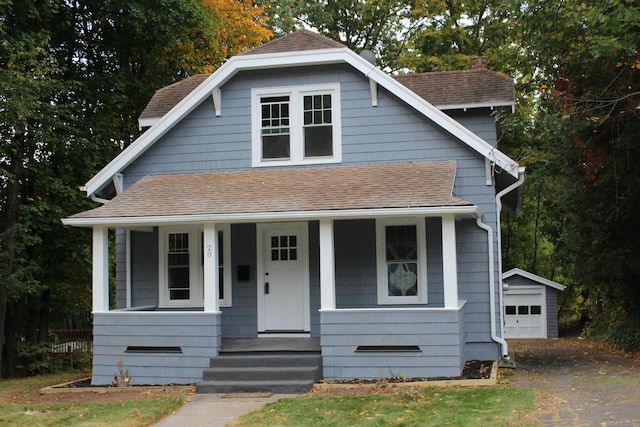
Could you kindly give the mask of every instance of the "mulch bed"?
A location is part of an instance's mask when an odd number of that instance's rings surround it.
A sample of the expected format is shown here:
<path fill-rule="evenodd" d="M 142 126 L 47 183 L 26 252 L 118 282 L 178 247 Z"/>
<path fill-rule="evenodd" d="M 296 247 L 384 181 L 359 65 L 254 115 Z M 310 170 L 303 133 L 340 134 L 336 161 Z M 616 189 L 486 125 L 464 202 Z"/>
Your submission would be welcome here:
<path fill-rule="evenodd" d="M 466 363 L 460 376 L 450 377 L 433 377 L 427 378 L 398 376 L 374 379 L 359 379 L 339 380 L 329 381 L 333 384 L 378 384 L 383 382 L 389 384 L 393 384 L 414 382 L 458 380 L 479 379 L 487 379 L 491 377 L 493 361 L 489 360 L 477 361 L 479 360 L 473 360 Z"/>

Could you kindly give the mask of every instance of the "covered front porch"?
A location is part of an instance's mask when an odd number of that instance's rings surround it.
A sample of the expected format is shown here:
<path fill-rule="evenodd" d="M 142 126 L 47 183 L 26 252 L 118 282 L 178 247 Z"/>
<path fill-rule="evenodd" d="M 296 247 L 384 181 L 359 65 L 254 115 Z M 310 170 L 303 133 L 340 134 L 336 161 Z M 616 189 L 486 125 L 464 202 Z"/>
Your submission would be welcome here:
<path fill-rule="evenodd" d="M 68 219 L 68 224 L 93 227 L 94 384 L 110 384 L 120 360 L 135 384 L 199 383 L 228 338 L 267 339 L 279 336 L 319 340 L 324 379 L 374 378 L 398 375 L 422 377 L 459 375 L 468 355 L 467 340 L 487 343 L 486 330 L 469 328 L 469 320 L 491 315 L 477 307 L 470 311 L 460 294 L 459 261 L 462 246 L 477 262 L 484 263 L 485 274 L 465 274 L 465 288 L 484 296 L 487 292 L 487 234 L 475 225 L 481 213 L 477 207 L 451 195 L 455 173 L 455 163 L 437 163 L 357 166 L 284 171 L 281 177 L 274 171 L 147 177 L 103 206 Z M 117 230 L 118 281 L 116 303 L 109 296 L 109 229 Z M 273 193 L 261 201 L 241 193 L 249 177 L 252 182 L 269 182 Z M 335 198 L 320 199 L 314 179 L 338 185 L 347 182 L 350 190 L 336 188 L 326 194 Z M 173 202 L 169 210 L 163 202 L 167 188 L 186 189 L 183 202 Z M 407 185 L 399 189 L 386 178 L 392 173 Z M 223 188 L 227 191 L 202 198 L 209 188 Z M 288 195 L 283 204 L 296 208 L 284 210 L 272 204 Z M 428 184 L 430 191 L 418 190 Z M 478 230 L 485 240 L 479 243 Z"/>

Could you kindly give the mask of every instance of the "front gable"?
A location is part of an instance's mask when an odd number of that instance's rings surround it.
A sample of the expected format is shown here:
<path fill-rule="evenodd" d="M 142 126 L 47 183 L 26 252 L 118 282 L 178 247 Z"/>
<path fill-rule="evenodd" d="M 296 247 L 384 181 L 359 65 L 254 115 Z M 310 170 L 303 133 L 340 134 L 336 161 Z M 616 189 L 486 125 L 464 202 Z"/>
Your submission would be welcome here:
<path fill-rule="evenodd" d="M 161 118 L 153 120 L 153 126 L 88 182 L 84 188 L 88 195 L 96 195 L 117 176 L 160 141 L 180 134 L 176 131 L 189 117 L 189 121 L 199 120 L 203 127 L 198 130 L 192 129 L 191 134 L 206 132 L 205 127 L 214 126 L 213 135 L 224 133 L 224 126 L 218 127 L 216 120 L 223 118 L 236 121 L 235 127 L 239 133 L 234 140 L 241 147 L 245 142 L 248 110 L 238 110 L 247 107 L 246 100 L 251 106 L 251 97 L 233 91 L 239 81 L 243 81 L 244 89 L 259 87 L 280 88 L 287 84 L 292 85 L 297 76 L 300 85 L 326 83 L 340 83 L 342 100 L 342 118 L 341 135 L 360 132 L 364 124 L 348 127 L 348 113 L 356 115 L 376 109 L 380 111 L 391 106 L 384 104 L 384 98 L 393 99 L 396 105 L 390 108 L 405 110 L 429 123 L 435 134 L 446 134 L 448 139 L 455 140 L 512 177 L 518 177 L 518 164 L 497 150 L 493 146 L 358 55 L 346 48 L 337 46 L 332 42 L 320 50 L 305 50 L 283 53 L 280 48 L 273 48 L 278 40 L 284 46 L 288 40 L 301 38 L 298 32 L 274 41 L 268 53 L 257 52 L 233 57 L 217 71 L 206 79 Z M 369 116 L 380 118 L 371 129 L 374 135 L 383 135 L 385 130 L 394 135 L 393 125 L 411 131 L 412 124 L 402 122 L 407 113 L 389 115 L 377 113 Z M 231 157 L 215 160 L 221 162 L 229 161 L 233 168 L 252 167 L 245 163 L 246 158 Z M 355 82 L 358 87 L 355 94 L 349 93 L 349 82 Z M 364 161 L 374 162 L 388 159 L 377 159 L 374 154 Z M 172 171 L 191 172 L 173 165 Z M 335 153 L 334 162 L 341 162 L 339 153 Z M 350 104 L 359 106 L 347 113 Z M 354 95 L 359 100 L 350 100 L 348 95 Z M 385 119 L 393 122 L 391 126 L 386 126 Z M 260 84 L 256 79 L 265 79 Z M 345 160 L 348 153 L 344 149 Z M 361 119 L 353 116 L 356 121 Z"/>

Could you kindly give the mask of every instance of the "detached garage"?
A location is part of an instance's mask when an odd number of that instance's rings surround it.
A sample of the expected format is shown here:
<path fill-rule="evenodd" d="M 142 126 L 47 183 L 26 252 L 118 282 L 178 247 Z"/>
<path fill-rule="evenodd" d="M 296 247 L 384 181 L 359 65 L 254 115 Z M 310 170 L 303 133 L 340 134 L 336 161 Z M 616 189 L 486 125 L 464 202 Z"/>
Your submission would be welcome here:
<path fill-rule="evenodd" d="M 558 292 L 564 290 L 565 286 L 520 269 L 515 268 L 503 274 L 503 283 L 509 284 L 503 292 L 504 320 L 504 335 L 506 339 L 545 339 L 558 337 Z"/>

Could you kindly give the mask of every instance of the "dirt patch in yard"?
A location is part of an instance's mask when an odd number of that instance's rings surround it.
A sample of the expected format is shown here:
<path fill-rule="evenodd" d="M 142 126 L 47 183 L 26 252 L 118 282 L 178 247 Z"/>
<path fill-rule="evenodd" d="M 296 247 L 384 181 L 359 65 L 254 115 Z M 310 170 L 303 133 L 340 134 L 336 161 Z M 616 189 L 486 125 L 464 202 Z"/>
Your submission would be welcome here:
<path fill-rule="evenodd" d="M 65 392 L 66 391 L 58 391 L 54 393 L 46 393 L 41 390 L 34 390 L 27 392 L 16 392 L 6 397 L 7 403 L 16 404 L 67 404 L 90 403 L 104 403 L 143 399 L 158 399 L 166 397 L 176 397 L 195 393 L 195 387 L 176 386 L 156 387 L 133 386 L 124 388 L 101 388 L 95 387 Z"/>
<path fill-rule="evenodd" d="M 313 386 L 312 393 L 325 396 L 348 395 L 387 394 L 394 393 L 412 391 L 434 387 L 443 387 L 468 384 L 474 386 L 495 384 L 497 366 L 497 362 L 489 360 L 482 361 L 474 360 L 466 363 L 460 376 L 452 377 L 420 378 L 414 378 L 401 376 L 373 379 L 357 379 L 330 381 L 324 381 Z"/>

